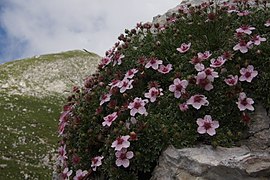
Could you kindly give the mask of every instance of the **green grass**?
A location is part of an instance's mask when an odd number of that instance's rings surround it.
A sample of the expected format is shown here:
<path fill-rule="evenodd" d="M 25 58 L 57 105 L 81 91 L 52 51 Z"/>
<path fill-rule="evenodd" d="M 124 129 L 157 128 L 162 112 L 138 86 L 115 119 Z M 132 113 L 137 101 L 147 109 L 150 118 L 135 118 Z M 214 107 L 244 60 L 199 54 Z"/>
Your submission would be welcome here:
<path fill-rule="evenodd" d="M 40 99 L 39 98 L 13 95 L 9 95 L 0 91 L 0 145 L 0 179 L 27 179 L 26 176 L 30 179 L 50 179 L 52 175 L 52 169 L 42 163 L 42 159 L 47 155 L 50 160 L 55 151 L 58 139 L 57 134 L 57 130 L 58 118 L 61 111 L 61 105 L 62 99 L 59 97 L 52 97 Z M 49 163 L 53 165 L 53 162 Z"/>

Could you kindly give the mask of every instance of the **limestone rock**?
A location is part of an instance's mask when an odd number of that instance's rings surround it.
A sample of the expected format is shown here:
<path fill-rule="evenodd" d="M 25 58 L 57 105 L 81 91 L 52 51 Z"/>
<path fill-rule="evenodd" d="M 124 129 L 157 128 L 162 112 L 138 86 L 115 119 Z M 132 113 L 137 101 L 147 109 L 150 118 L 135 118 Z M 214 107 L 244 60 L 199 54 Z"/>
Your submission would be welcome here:
<path fill-rule="evenodd" d="M 192 148 L 176 149 L 172 146 L 165 150 L 160 158 L 159 163 L 154 172 L 154 174 L 151 180 L 183 180 L 187 179 L 191 180 L 193 179 L 200 180 L 216 180 L 214 179 L 223 180 L 241 180 L 270 179 L 270 156 L 269 152 L 262 153 L 260 152 L 251 152 L 246 146 L 230 148 L 219 147 L 215 148 L 206 145 L 196 148 Z"/>

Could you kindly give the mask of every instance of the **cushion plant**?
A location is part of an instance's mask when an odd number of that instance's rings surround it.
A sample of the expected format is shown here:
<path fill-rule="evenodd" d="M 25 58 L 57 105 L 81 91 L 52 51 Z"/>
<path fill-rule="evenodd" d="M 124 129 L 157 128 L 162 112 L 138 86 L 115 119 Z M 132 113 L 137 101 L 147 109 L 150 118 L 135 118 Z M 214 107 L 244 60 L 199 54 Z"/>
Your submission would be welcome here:
<path fill-rule="evenodd" d="M 189 147 L 199 144 L 210 144 L 214 146 L 235 146 L 239 140 L 245 138 L 245 133 L 253 119 L 251 118 L 257 103 L 261 103 L 267 110 L 270 106 L 270 12 L 266 2 L 257 1 L 239 1 L 218 3 L 214 2 L 207 2 L 195 7 L 187 4 L 180 5 L 177 13 L 172 13 L 165 24 L 138 23 L 135 29 L 127 30 L 119 36 L 119 40 L 101 61 L 95 74 L 86 78 L 82 88 L 75 87 L 73 93 L 64 107 L 59 121 L 59 133 L 61 137 L 57 165 L 59 173 L 62 179 L 98 178 L 109 179 L 147 179 L 147 173 L 151 173 L 157 162 L 159 155 L 169 144 L 178 148 Z"/>

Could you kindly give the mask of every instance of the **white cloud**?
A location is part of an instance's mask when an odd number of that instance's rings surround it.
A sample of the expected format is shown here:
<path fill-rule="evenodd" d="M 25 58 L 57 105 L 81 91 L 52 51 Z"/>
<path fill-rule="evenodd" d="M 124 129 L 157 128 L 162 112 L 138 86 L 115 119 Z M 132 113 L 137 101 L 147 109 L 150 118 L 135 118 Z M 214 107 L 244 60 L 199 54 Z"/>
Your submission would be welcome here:
<path fill-rule="evenodd" d="M 92 0 L 8 0 L 7 4 L 0 15 L 0 20 L 7 33 L 9 41 L 7 47 L 10 50 L 6 52 L 8 59 L 8 54 L 16 54 L 21 58 L 38 54 L 50 53 L 75 49 L 82 49 L 84 48 L 101 55 L 112 46 L 117 39 L 118 35 L 122 33 L 125 29 L 133 28 L 137 22 L 143 22 L 152 21 L 152 17 L 164 13 L 169 9 L 174 7 L 180 3 L 180 0 Z M 20 52 L 15 51 L 20 48 Z"/>

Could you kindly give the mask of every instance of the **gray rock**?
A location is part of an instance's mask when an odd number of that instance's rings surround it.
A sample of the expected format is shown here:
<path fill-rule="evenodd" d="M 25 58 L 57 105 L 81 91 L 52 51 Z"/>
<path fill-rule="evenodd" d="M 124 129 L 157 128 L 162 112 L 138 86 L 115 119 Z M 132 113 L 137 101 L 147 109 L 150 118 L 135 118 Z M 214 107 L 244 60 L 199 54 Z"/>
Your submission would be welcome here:
<path fill-rule="evenodd" d="M 176 149 L 171 146 L 163 152 L 159 160 L 159 165 L 155 169 L 151 180 L 183 180 L 187 179 L 206 180 L 235 180 L 241 180 L 270 179 L 270 156 L 269 152 L 261 153 L 263 152 L 252 152 L 245 146 L 230 148 L 219 147 L 215 148 L 206 145 L 201 147 L 193 148 Z"/>

